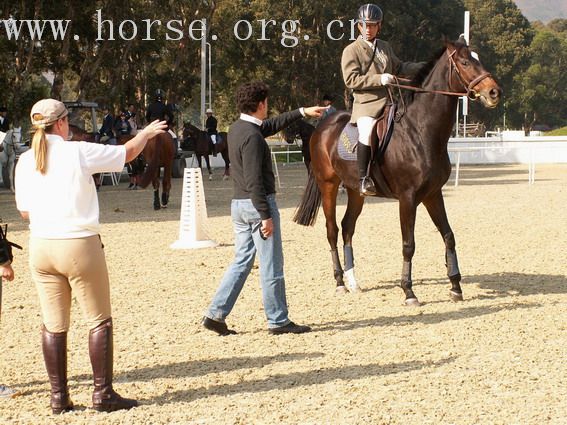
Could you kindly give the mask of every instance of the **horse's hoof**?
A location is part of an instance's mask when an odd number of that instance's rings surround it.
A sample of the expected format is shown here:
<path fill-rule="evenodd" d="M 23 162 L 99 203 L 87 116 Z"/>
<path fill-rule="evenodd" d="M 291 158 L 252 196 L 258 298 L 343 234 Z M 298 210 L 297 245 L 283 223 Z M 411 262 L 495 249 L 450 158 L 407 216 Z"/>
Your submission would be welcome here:
<path fill-rule="evenodd" d="M 227 175 L 223 176 L 223 181 L 229 180 L 229 176 L 225 176 Z"/>
<path fill-rule="evenodd" d="M 348 291 L 351 293 L 358 293 L 362 292 L 361 288 L 356 284 L 354 285 L 349 285 L 348 287 Z"/>
<path fill-rule="evenodd" d="M 450 292 L 450 297 L 452 301 L 457 302 L 463 301 L 463 294 L 452 290 Z"/>
<path fill-rule="evenodd" d="M 161 205 L 162 210 L 163 209 L 166 209 L 167 207 L 167 205 Z"/>
<path fill-rule="evenodd" d="M 421 305 L 417 298 L 409 298 L 404 301 L 404 303 L 405 305 L 411 307 L 420 307 Z"/>
<path fill-rule="evenodd" d="M 210 174 L 208 179 L 210 180 L 208 181 L 212 181 L 213 179 L 213 178 L 212 174 Z"/>
<path fill-rule="evenodd" d="M 343 295 L 348 293 L 349 292 L 346 288 L 346 287 L 342 285 L 343 286 L 337 286 L 335 291 L 337 295 Z"/>

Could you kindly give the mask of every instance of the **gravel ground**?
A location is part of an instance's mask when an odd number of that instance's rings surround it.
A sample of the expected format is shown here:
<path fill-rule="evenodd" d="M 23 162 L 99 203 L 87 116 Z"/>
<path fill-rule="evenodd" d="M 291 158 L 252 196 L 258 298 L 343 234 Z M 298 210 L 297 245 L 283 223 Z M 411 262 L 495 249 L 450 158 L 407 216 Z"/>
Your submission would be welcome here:
<path fill-rule="evenodd" d="M 422 206 L 418 210 L 413 274 L 416 294 L 424 304 L 418 308 L 403 307 L 403 291 L 397 287 L 402 266 L 401 241 L 396 202 L 370 199 L 362 213 L 354 239 L 357 278 L 364 290 L 361 294 L 336 295 L 322 211 L 314 228 L 301 227 L 290 221 L 307 176 L 302 165 L 280 167 L 282 185 L 278 197 L 282 218 L 288 303 L 292 320 L 314 326 L 312 334 L 272 336 L 267 333 L 256 266 L 227 322 L 240 334 L 221 338 L 202 328 L 199 321 L 233 255 L 233 239 L 229 211 L 232 183 L 220 181 L 219 170 L 212 181 L 205 181 L 210 237 L 220 244 L 217 248 L 198 250 L 171 250 L 168 246 L 178 238 L 181 180 L 175 179 L 169 209 L 153 212 L 151 191 L 127 191 L 127 183 L 103 187 L 99 194 L 103 239 L 111 278 L 115 341 L 115 388 L 125 396 L 139 398 L 141 406 L 130 411 L 102 415 L 90 409 L 91 373 L 87 348 L 87 333 L 78 306 L 74 302 L 69 340 L 69 372 L 71 396 L 78 410 L 54 419 L 49 410 L 49 387 L 40 349 L 40 308 L 27 265 L 27 249 L 16 253 L 16 280 L 4 283 L 1 330 L 0 381 L 22 391 L 22 397 L 0 401 L 0 424 L 9 424 L 419 424 L 564 424 L 567 416 L 567 285 L 565 256 L 567 244 L 565 205 L 567 200 L 567 168 L 563 165 L 538 165 L 535 185 L 527 184 L 527 166 L 464 166 L 459 187 L 445 187 L 446 208 L 456 237 L 465 301 L 457 304 L 449 301 L 449 282 L 445 275 L 443 242 Z M 18 216 L 12 194 L 0 189 L 0 217 L 11 226 L 10 238 L 27 248 L 28 228 Z M 346 195 L 339 195 L 339 217 L 345 209 Z"/>

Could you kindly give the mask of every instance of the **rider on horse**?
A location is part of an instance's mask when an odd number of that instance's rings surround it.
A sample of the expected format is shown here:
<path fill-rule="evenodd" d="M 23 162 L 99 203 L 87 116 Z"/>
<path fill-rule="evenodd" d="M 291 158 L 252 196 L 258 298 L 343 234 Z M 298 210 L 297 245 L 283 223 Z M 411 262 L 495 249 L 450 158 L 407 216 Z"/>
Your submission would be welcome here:
<path fill-rule="evenodd" d="M 212 143 L 212 152 L 216 157 L 217 152 L 215 146 L 217 142 L 218 133 L 217 130 L 218 121 L 213 115 L 213 111 L 210 107 L 206 111 L 207 118 L 205 124 L 206 131 L 210 138 Z"/>
<path fill-rule="evenodd" d="M 390 45 L 386 42 L 377 38 L 381 29 L 383 14 L 381 9 L 376 4 L 365 4 L 358 9 L 358 28 L 361 34 L 358 38 L 343 50 L 341 65 L 343 78 L 347 87 L 353 91 L 354 99 L 352 114 L 350 123 L 358 125 L 359 141 L 357 148 L 357 158 L 360 182 L 360 194 L 366 196 L 376 195 L 376 189 L 368 171 L 372 153 L 370 144 L 372 131 L 387 102 L 387 93 L 385 86 L 394 82 L 394 75 L 402 74 L 407 75 L 413 75 L 422 67 L 422 63 L 401 62 L 394 53 Z"/>
<path fill-rule="evenodd" d="M 163 90 L 157 89 L 155 97 L 155 101 L 148 106 L 146 113 L 146 121 L 149 123 L 157 119 L 166 121 L 168 125 L 168 131 L 172 138 L 175 151 L 176 153 L 178 149 L 177 144 L 177 136 L 173 130 L 174 120 L 174 111 L 171 105 L 167 105 L 163 102 L 164 98 Z"/>

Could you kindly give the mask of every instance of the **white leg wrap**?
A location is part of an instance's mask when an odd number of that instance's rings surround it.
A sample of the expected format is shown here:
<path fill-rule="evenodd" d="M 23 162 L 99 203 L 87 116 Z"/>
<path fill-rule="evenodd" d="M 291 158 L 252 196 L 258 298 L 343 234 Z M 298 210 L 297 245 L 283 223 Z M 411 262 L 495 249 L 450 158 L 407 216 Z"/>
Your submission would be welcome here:
<path fill-rule="evenodd" d="M 347 279 L 346 285 L 349 291 L 353 293 L 357 292 L 361 292 L 361 289 L 357 283 L 357 282 L 354 275 L 354 268 L 352 268 L 344 272 L 344 274 Z"/>

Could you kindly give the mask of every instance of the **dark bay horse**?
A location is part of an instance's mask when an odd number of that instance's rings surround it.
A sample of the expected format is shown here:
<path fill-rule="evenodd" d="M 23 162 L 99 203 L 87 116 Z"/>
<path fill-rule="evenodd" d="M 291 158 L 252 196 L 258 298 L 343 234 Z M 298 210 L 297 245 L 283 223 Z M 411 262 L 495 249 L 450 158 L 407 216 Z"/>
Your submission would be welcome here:
<path fill-rule="evenodd" d="M 309 166 L 311 162 L 310 147 L 310 139 L 312 135 L 316 128 L 302 119 L 295 121 L 283 130 L 285 140 L 288 144 L 292 144 L 298 136 L 302 140 L 302 144 L 301 149 L 304 160 L 305 165 L 309 171 Z"/>
<path fill-rule="evenodd" d="M 153 204 L 154 210 L 167 207 L 171 185 L 173 163 L 175 152 L 172 137 L 168 132 L 157 135 L 149 140 L 141 153 L 147 165 L 144 171 L 139 178 L 139 186 L 145 188 L 152 182 L 154 190 L 154 200 Z M 161 205 L 159 195 L 160 171 L 161 166 L 164 170 L 162 181 Z"/>
<path fill-rule="evenodd" d="M 371 176 L 377 182 L 382 175 L 386 186 L 380 186 L 378 196 L 394 198 L 399 201 L 399 212 L 402 236 L 403 265 L 401 279 L 401 286 L 405 294 L 405 305 L 420 305 L 412 289 L 412 258 L 415 251 L 414 229 L 417 205 L 423 203 L 444 241 L 446 267 L 451 286 L 450 297 L 455 301 L 463 300 L 454 236 L 447 218 L 442 192 L 442 188 L 450 176 L 451 166 L 447 150 L 447 144 L 454 124 L 459 92 L 465 92 L 471 98 L 479 98 L 485 107 L 495 108 L 501 99 L 501 89 L 492 77 L 472 54 L 463 39 L 456 42 L 446 41 L 443 49 L 420 71 L 410 85 L 420 87 L 419 91 L 403 96 L 406 112 L 394 126 L 391 141 L 383 156 L 374 159 L 371 166 Z M 331 249 L 337 292 L 346 292 L 341 264 L 337 250 L 338 229 L 336 221 L 336 200 L 339 183 L 343 182 L 348 192 L 348 202 L 346 212 L 341 222 L 344 249 L 347 284 L 351 291 L 359 290 L 354 275 L 352 240 L 357 219 L 363 207 L 364 201 L 358 190 L 359 178 L 355 161 L 345 161 L 338 156 L 337 147 L 341 132 L 350 119 L 350 113 L 340 112 L 330 117 L 316 129 L 311 139 L 311 170 L 303 197 L 294 218 L 297 223 L 304 225 L 314 225 L 318 209 L 322 201 L 326 220 L 327 236 Z"/>
<path fill-rule="evenodd" d="M 163 207 L 167 207 L 171 185 L 171 178 L 174 154 L 175 154 L 171 135 L 168 133 L 163 133 L 149 140 L 141 154 L 148 167 L 144 169 L 138 165 L 138 172 L 144 171 L 138 176 L 140 187 L 145 188 L 152 182 L 154 191 L 154 210 L 158 210 Z M 98 133 L 89 133 L 76 126 L 70 125 L 70 138 L 80 141 L 98 143 Z M 164 174 L 162 180 L 162 189 L 161 202 L 160 204 L 159 187 L 160 167 L 164 167 Z M 129 135 L 125 136 L 120 136 L 116 139 L 118 144 L 123 144 L 135 136 Z M 94 175 L 95 185 L 100 186 L 100 179 L 99 175 Z M 138 158 L 131 162 L 136 166 Z"/>
<path fill-rule="evenodd" d="M 217 143 L 213 146 L 210 137 L 206 131 L 200 129 L 188 122 L 184 123 L 183 138 L 186 139 L 187 137 L 191 138 L 194 143 L 194 150 L 197 160 L 200 169 L 202 166 L 201 158 L 204 157 L 209 175 L 209 180 L 212 180 L 212 173 L 209 156 L 214 153 L 220 153 L 225 163 L 225 170 L 223 175 L 223 179 L 227 179 L 230 175 L 230 162 L 228 154 L 228 140 L 226 132 L 219 132 L 217 135 Z"/>

